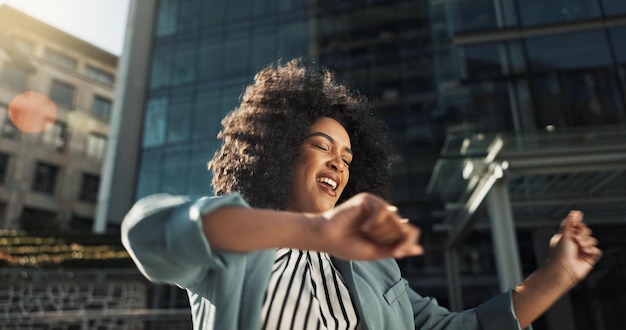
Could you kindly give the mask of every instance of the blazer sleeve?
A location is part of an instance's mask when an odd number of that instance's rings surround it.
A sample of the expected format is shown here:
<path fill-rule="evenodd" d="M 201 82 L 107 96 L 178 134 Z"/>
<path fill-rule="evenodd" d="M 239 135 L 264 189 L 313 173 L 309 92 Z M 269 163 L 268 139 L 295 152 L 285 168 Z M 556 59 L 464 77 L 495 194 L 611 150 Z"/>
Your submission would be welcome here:
<path fill-rule="evenodd" d="M 512 302 L 512 292 L 509 290 L 494 297 L 475 308 L 468 309 L 461 312 L 451 312 L 437 303 L 436 299 L 421 296 L 409 288 L 407 283 L 407 292 L 413 308 L 415 323 L 415 329 L 468 330 L 521 330 L 519 323 L 513 311 Z"/>
<path fill-rule="evenodd" d="M 208 270 L 227 267 L 229 262 L 233 259 L 239 258 L 241 254 L 213 251 L 202 230 L 202 216 L 222 207 L 250 207 L 239 194 L 233 194 L 217 197 L 206 197 L 193 201 L 186 197 L 163 194 L 157 194 L 140 199 L 131 209 L 124 218 L 121 228 L 122 242 L 139 269 L 152 282 L 174 284 L 187 288 L 202 281 Z"/>

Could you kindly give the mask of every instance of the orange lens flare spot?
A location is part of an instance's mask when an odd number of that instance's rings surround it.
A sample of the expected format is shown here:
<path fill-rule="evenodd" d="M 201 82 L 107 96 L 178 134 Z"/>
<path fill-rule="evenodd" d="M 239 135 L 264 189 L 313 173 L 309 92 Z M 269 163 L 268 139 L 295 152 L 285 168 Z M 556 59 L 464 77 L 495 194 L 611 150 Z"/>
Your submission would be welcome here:
<path fill-rule="evenodd" d="M 8 115 L 13 124 L 21 131 L 27 133 L 36 133 L 41 132 L 48 128 L 55 122 L 57 115 L 57 109 L 56 105 L 50 98 L 43 94 L 33 91 L 27 91 L 16 96 L 10 103 L 8 107 Z"/>

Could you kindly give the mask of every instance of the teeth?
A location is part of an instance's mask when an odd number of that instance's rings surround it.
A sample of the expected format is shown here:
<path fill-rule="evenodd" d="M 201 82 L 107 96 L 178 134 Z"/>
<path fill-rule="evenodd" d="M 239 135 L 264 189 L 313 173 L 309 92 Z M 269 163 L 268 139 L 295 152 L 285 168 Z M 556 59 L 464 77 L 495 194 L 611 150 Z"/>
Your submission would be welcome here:
<path fill-rule="evenodd" d="M 318 182 L 322 182 L 327 184 L 331 186 L 334 191 L 337 187 L 337 182 L 329 178 L 325 177 L 321 177 L 317 179 Z"/>

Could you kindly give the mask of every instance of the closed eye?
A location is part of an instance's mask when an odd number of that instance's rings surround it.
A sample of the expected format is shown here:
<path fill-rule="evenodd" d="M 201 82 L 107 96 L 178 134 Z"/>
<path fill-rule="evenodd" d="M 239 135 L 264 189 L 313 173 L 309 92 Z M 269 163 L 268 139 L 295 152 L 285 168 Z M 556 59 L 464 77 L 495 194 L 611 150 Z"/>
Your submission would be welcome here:
<path fill-rule="evenodd" d="M 314 145 L 316 148 L 326 151 L 330 150 L 329 149 L 328 147 L 321 145 Z"/>

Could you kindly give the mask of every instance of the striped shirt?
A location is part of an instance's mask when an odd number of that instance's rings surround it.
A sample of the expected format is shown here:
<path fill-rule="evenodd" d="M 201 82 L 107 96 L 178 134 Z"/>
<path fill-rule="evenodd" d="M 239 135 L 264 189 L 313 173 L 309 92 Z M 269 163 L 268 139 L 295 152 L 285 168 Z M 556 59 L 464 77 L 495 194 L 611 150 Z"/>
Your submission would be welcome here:
<path fill-rule="evenodd" d="M 325 253 L 285 248 L 280 248 L 277 252 L 261 312 L 260 329 L 360 329 L 358 315 L 354 306 L 353 302 L 341 275 L 334 265 L 329 255 Z"/>

